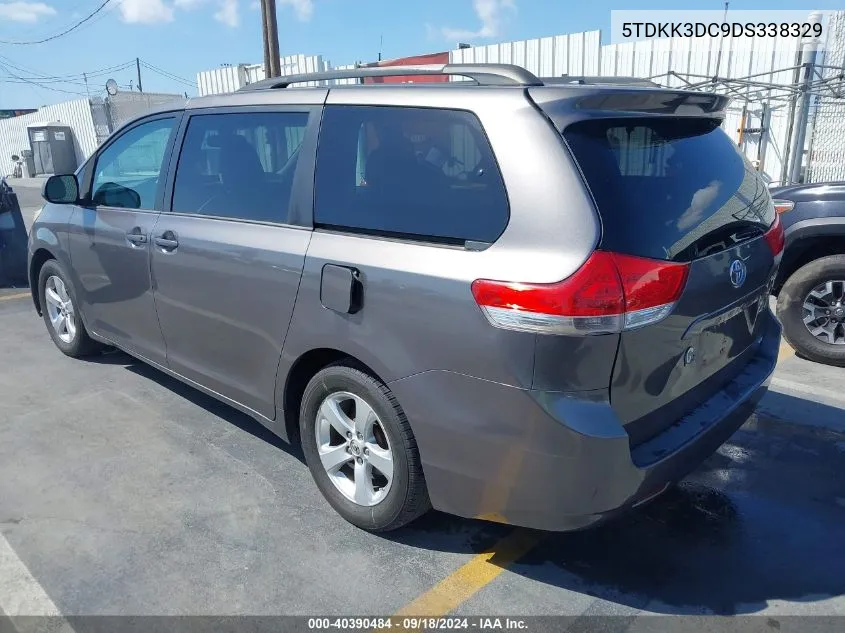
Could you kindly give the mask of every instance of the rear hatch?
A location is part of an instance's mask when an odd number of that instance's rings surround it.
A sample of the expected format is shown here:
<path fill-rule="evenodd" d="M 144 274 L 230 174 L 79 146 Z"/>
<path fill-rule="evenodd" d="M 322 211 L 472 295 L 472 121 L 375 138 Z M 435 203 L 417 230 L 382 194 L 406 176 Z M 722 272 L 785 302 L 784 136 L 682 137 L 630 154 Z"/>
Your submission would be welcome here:
<path fill-rule="evenodd" d="M 771 198 L 761 179 L 719 126 L 719 119 L 700 117 L 643 116 L 581 120 L 566 126 L 562 133 L 594 198 L 602 224 L 600 250 L 687 266 L 686 281 L 668 316 L 659 321 L 623 330 L 610 385 L 610 401 L 635 445 L 644 442 L 711 397 L 740 372 L 757 347 L 767 316 L 768 287 L 774 274 L 776 256 L 782 248 Z"/>

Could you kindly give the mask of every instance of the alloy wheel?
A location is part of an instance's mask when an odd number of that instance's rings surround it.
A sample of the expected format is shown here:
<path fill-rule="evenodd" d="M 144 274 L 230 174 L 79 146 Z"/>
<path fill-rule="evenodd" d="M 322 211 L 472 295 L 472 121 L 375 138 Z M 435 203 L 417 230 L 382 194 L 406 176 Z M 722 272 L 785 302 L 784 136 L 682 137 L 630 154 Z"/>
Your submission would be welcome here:
<path fill-rule="evenodd" d="M 830 280 L 818 285 L 810 291 L 803 303 L 803 321 L 809 332 L 815 337 L 825 343 L 839 345 L 845 345 L 845 280 Z"/>
<path fill-rule="evenodd" d="M 379 419 L 372 407 L 363 398 L 348 392 L 335 392 L 325 398 L 318 409 L 315 430 L 318 454 L 322 464 L 332 483 L 347 499 L 361 506 L 374 506 L 383 500 L 390 490 L 394 475 L 394 465 L 392 449 Z"/>
<path fill-rule="evenodd" d="M 57 336 L 66 344 L 72 343 L 77 333 L 77 328 L 75 308 L 67 290 L 66 285 L 60 277 L 53 275 L 46 280 L 45 289 L 46 306 L 50 322 Z"/>

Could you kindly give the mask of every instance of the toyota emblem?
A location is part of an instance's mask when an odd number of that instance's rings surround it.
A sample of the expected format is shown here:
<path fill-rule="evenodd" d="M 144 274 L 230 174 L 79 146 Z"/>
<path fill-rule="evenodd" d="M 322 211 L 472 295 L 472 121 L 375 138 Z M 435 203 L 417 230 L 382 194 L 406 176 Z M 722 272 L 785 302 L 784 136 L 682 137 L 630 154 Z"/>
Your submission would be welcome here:
<path fill-rule="evenodd" d="M 736 288 L 741 287 L 745 282 L 747 274 L 747 269 L 745 264 L 741 260 L 737 259 L 732 262 L 729 269 L 730 283 Z"/>

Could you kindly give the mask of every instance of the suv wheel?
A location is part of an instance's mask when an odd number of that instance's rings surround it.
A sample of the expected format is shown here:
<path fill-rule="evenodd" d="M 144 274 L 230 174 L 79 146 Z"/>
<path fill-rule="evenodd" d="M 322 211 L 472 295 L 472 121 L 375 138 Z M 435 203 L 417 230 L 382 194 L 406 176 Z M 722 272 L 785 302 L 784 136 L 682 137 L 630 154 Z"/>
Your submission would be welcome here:
<path fill-rule="evenodd" d="M 845 255 L 835 255 L 818 259 L 802 267 L 787 280 L 778 296 L 777 312 L 784 329 L 784 336 L 799 354 L 813 361 L 845 367 Z"/>
<path fill-rule="evenodd" d="M 42 314 L 49 333 L 56 346 L 65 354 L 71 357 L 81 357 L 89 355 L 99 350 L 101 346 L 90 338 L 83 324 L 79 314 L 74 291 L 62 266 L 56 260 L 49 260 L 42 267 L 39 276 L 39 292 Z"/>
<path fill-rule="evenodd" d="M 407 420 L 391 391 L 382 383 L 366 373 L 346 365 L 331 365 L 317 373 L 308 384 L 304 393 L 300 414 L 300 428 L 304 455 L 315 482 L 332 507 L 346 520 L 361 528 L 376 532 L 397 529 L 426 512 L 430 506 L 416 442 Z"/>

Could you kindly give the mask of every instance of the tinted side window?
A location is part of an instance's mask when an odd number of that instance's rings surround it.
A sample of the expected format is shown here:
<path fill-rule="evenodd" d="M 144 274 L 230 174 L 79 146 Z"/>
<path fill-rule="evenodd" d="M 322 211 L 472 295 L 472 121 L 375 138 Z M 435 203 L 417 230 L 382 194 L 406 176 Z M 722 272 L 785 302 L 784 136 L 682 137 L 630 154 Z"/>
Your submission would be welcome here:
<path fill-rule="evenodd" d="M 287 222 L 295 172 L 308 120 L 308 112 L 260 112 L 199 115 L 191 117 L 182 146 L 176 173 L 172 205 L 173 212 L 199 214 L 259 221 Z"/>
<path fill-rule="evenodd" d="M 97 205 L 135 209 L 153 209 L 164 157 L 176 119 L 166 118 L 151 121 L 137 126 L 124 133 L 102 151 L 97 158 L 92 187 L 92 201 Z"/>
<path fill-rule="evenodd" d="M 330 106 L 325 109 L 320 135 L 316 172 L 315 223 L 325 226 L 360 230 L 380 234 L 414 236 L 461 243 L 467 240 L 493 242 L 501 235 L 508 221 L 508 205 L 505 187 L 490 145 L 477 118 L 468 112 L 417 108 Z"/>

